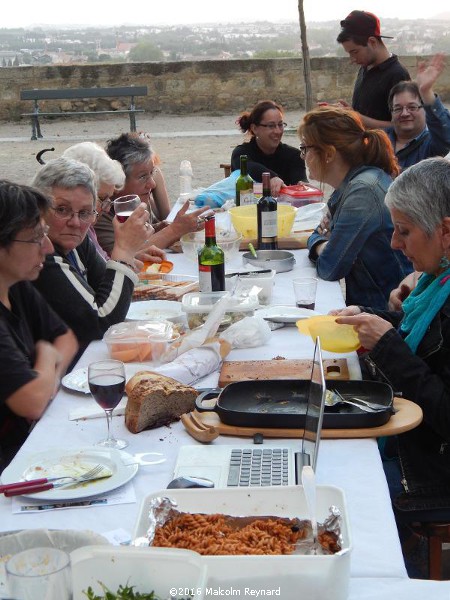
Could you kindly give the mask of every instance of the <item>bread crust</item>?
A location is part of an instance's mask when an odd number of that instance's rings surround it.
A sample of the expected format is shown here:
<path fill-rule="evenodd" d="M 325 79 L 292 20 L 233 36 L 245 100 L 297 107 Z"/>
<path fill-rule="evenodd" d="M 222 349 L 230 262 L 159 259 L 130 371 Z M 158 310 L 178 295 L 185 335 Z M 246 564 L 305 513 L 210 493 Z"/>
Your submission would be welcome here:
<path fill-rule="evenodd" d="M 185 385 L 171 378 L 149 371 L 138 371 L 126 384 L 126 391 L 128 399 L 125 411 L 125 423 L 130 432 L 137 433 L 143 430 L 162 426 L 178 420 L 182 414 L 193 410 L 198 392 L 194 388 Z"/>

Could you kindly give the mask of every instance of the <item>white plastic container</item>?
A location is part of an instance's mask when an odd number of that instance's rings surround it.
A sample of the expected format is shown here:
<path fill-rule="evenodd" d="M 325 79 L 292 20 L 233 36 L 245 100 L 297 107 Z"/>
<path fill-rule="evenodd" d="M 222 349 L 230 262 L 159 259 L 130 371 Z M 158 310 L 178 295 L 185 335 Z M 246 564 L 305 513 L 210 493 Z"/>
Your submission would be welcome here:
<path fill-rule="evenodd" d="M 240 590 L 241 597 L 249 597 L 245 589 L 264 590 L 280 590 L 278 594 L 272 593 L 271 597 L 277 597 L 287 600 L 311 599 L 318 600 L 346 600 L 349 588 L 351 540 L 347 510 L 342 489 L 330 486 L 317 486 L 317 521 L 322 522 L 329 514 L 329 508 L 332 504 L 340 509 L 342 516 L 343 549 L 334 555 L 241 556 L 203 556 L 202 560 L 207 567 L 207 589 Z M 145 498 L 142 504 L 133 537 L 144 536 L 148 527 L 148 512 L 151 499 L 163 495 L 168 496 L 177 502 L 179 510 L 196 513 L 220 513 L 239 516 L 270 515 L 284 517 L 309 518 L 304 492 L 302 486 L 291 486 L 278 489 L 272 487 L 262 488 L 167 490 L 159 491 Z M 238 590 L 234 596 L 239 597 Z"/>
<path fill-rule="evenodd" d="M 157 597 L 163 599 L 170 597 L 170 590 L 176 590 L 176 598 L 187 598 L 190 594 L 194 600 L 203 600 L 206 586 L 206 567 L 199 554 L 186 550 L 175 550 L 163 548 L 145 548 L 102 546 L 88 546 L 71 552 L 73 588 L 73 600 L 86 600 L 84 592 L 90 585 L 98 595 L 102 592 L 99 582 L 100 581 L 115 593 L 120 585 L 126 585 L 135 586 L 134 591 L 144 593 L 154 591 Z"/>
<path fill-rule="evenodd" d="M 243 285 L 243 289 L 249 289 L 255 286 L 262 289 L 258 293 L 259 305 L 269 305 L 271 302 L 273 293 L 274 279 L 276 272 L 273 268 L 269 270 L 262 270 L 261 272 L 253 271 L 246 273 L 247 272 L 240 273 L 240 281 Z M 226 291 L 231 290 L 236 278 L 236 274 L 226 274 L 225 279 Z"/>

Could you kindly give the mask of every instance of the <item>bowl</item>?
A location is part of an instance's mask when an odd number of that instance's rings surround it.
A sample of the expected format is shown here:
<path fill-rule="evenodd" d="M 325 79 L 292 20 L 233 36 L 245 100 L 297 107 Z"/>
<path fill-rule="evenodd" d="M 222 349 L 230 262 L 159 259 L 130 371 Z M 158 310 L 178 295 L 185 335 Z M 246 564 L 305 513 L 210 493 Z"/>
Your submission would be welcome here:
<path fill-rule="evenodd" d="M 244 252 L 243 257 L 244 263 L 248 263 L 254 266 L 261 267 L 268 269 L 272 269 L 277 272 L 284 272 L 292 270 L 296 262 L 294 256 L 291 252 L 283 250 L 257 250 L 255 258 L 251 252 Z"/>
<path fill-rule="evenodd" d="M 251 205 L 238 206 L 228 209 L 234 229 L 238 232 L 242 234 L 244 238 L 254 239 L 257 238 L 257 207 L 255 203 Z M 287 237 L 291 232 L 295 217 L 296 209 L 292 206 L 285 204 L 279 204 L 277 209 L 278 231 L 278 237 Z"/>
<path fill-rule="evenodd" d="M 296 324 L 299 331 L 305 335 L 309 335 L 314 342 L 318 336 L 320 339 L 322 349 L 330 352 L 343 353 L 348 353 L 357 350 L 360 346 L 359 338 L 353 326 L 349 325 L 336 323 L 337 316 L 329 315 L 322 315 L 300 320 Z"/>
<path fill-rule="evenodd" d="M 220 230 L 216 230 L 216 241 L 218 246 L 223 250 L 226 260 L 230 261 L 238 257 L 241 242 L 243 237 L 242 234 L 232 231 Z M 188 259 L 197 262 L 198 260 L 198 252 L 203 246 L 205 242 L 205 234 L 203 230 L 199 232 L 193 232 L 185 234 L 180 239 L 182 250 Z"/>

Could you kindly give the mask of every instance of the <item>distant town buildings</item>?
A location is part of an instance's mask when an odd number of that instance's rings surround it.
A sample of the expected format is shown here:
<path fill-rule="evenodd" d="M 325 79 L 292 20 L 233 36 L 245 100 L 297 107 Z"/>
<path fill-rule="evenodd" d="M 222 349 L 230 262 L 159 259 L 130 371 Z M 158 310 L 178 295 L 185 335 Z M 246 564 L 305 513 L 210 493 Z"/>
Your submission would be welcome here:
<path fill-rule="evenodd" d="M 31 29 L 0 29 L 0 67 L 33 65 L 82 64 L 100 62 L 125 62 L 207 60 L 228 60 L 237 58 L 292 57 L 301 55 L 299 27 L 297 22 L 284 23 L 256 22 L 257 23 L 209 24 L 187 26 L 147 27 L 123 26 L 119 28 L 93 27 L 88 28 L 62 27 L 38 27 Z M 449 13 L 438 20 L 413 20 L 383 19 L 383 30 L 396 36 L 388 42 L 390 50 L 400 55 L 422 55 L 433 54 L 439 51 L 450 53 Z M 311 57 L 346 56 L 341 47 L 335 42 L 339 24 L 331 22 L 309 23 L 307 31 L 309 49 Z"/>

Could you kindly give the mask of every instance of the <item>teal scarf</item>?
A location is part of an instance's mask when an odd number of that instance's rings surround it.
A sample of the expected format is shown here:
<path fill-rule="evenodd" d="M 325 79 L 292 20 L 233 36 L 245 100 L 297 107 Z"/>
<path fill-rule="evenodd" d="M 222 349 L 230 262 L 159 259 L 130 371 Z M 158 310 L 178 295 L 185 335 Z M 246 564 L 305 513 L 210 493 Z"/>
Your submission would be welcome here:
<path fill-rule="evenodd" d="M 420 278 L 415 289 L 411 293 L 405 300 L 402 305 L 404 314 L 400 329 L 407 334 L 405 340 L 411 350 L 415 353 L 431 322 L 442 307 L 450 294 L 450 268 L 449 268 L 437 277 L 427 274 L 423 274 Z"/>

